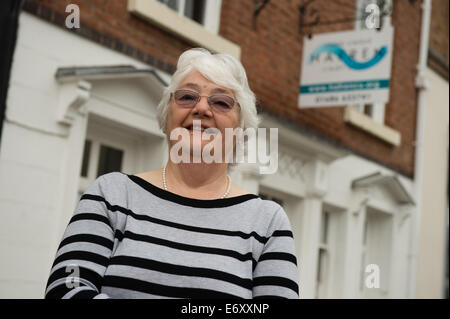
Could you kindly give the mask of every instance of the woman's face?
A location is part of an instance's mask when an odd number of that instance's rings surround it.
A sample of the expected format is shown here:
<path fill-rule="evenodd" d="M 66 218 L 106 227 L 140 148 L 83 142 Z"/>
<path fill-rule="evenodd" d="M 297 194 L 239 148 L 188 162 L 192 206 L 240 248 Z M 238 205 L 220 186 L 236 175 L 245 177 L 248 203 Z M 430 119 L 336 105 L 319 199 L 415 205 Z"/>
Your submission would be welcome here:
<path fill-rule="evenodd" d="M 208 103 L 207 96 L 215 94 L 225 94 L 237 101 L 233 93 L 230 89 L 220 86 L 209 80 L 196 70 L 194 70 L 185 77 L 176 90 L 182 89 L 186 89 L 197 92 L 202 96 L 199 102 L 191 108 L 183 107 L 177 104 L 172 96 L 170 100 L 166 129 L 167 128 L 166 134 L 170 137 L 170 133 L 173 129 L 181 127 L 186 128 L 192 125 L 194 120 L 201 120 L 201 125 L 208 128 L 215 128 L 220 131 L 222 138 L 222 147 L 225 143 L 225 128 L 238 128 L 240 121 L 240 109 L 236 101 L 233 108 L 226 112 L 215 111 Z M 201 140 L 201 145 L 193 144 L 193 131 L 190 129 L 190 143 L 194 148 L 199 147 L 203 148 L 206 144 L 210 143 L 210 140 Z M 170 147 L 180 140 L 171 141 L 169 137 L 169 143 Z"/>

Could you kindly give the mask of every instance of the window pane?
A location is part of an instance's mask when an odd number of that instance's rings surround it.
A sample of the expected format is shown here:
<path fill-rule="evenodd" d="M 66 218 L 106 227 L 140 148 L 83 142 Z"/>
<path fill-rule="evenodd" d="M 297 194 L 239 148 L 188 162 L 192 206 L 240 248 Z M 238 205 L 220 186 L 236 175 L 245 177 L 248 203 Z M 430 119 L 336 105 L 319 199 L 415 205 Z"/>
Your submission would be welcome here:
<path fill-rule="evenodd" d="M 123 152 L 122 150 L 116 149 L 105 145 L 101 145 L 99 162 L 98 164 L 97 177 L 110 172 L 121 171 Z"/>
<path fill-rule="evenodd" d="M 364 225 L 363 234 L 363 246 L 366 246 L 367 240 L 367 231 L 369 220 L 368 221 L 369 217 L 367 213 L 366 215 L 365 221 Z"/>
<path fill-rule="evenodd" d="M 316 298 L 323 298 L 327 284 L 326 281 L 328 266 L 328 251 L 323 248 L 319 248 L 318 261 L 317 267 L 316 288 Z"/>
<path fill-rule="evenodd" d="M 189 18 L 201 24 L 203 24 L 203 20 L 205 7 L 205 1 L 203 0 L 186 0 L 185 5 L 185 10 L 184 15 Z"/>
<path fill-rule="evenodd" d="M 170 8 L 176 11 L 178 11 L 179 3 L 179 1 L 177 0 L 157 0 L 157 1 L 166 5 Z"/>
<path fill-rule="evenodd" d="M 324 260 L 325 250 L 322 248 L 320 248 L 319 251 L 317 269 L 317 275 L 316 279 L 319 284 L 320 282 L 321 284 L 323 275 L 322 273 Z"/>
<path fill-rule="evenodd" d="M 364 107 L 364 113 L 369 116 L 372 117 L 373 111 L 372 113 L 373 109 L 373 104 L 365 104 Z"/>
<path fill-rule="evenodd" d="M 91 148 L 91 144 L 92 144 L 90 140 L 86 140 L 85 143 L 84 149 L 82 162 L 81 175 L 82 177 L 86 177 L 88 176 L 89 162 Z"/>
<path fill-rule="evenodd" d="M 323 212 L 322 214 L 321 233 L 321 243 L 326 244 L 327 242 L 328 231 L 329 217 L 329 213 L 327 212 Z"/>

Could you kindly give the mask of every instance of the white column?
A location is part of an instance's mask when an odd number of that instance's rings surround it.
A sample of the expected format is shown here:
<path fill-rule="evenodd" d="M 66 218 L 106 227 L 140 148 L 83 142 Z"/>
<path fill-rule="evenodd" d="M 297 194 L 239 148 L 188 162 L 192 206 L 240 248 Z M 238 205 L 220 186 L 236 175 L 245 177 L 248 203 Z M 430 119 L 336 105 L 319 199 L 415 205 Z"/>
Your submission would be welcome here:
<path fill-rule="evenodd" d="M 347 216 L 347 230 L 346 247 L 347 251 L 345 261 L 346 268 L 345 266 L 344 280 L 345 284 L 343 288 L 344 291 L 343 298 L 356 299 L 361 297 L 360 289 L 361 267 L 362 247 L 366 214 L 366 210 L 368 199 L 368 194 L 366 188 L 357 192 L 352 200 Z"/>
<path fill-rule="evenodd" d="M 401 205 L 398 210 L 394 218 L 393 232 L 392 236 L 393 240 L 392 254 L 391 258 L 392 262 L 392 269 L 389 286 L 390 294 L 390 298 L 408 298 L 408 272 L 406 271 L 408 268 L 408 262 L 409 258 L 408 245 L 410 226 L 414 212 L 415 206 L 411 205 Z"/>
<path fill-rule="evenodd" d="M 79 177 L 81 172 L 82 158 L 87 128 L 88 114 L 85 104 L 88 100 L 90 96 L 91 84 L 83 81 L 62 84 L 60 91 L 60 98 L 58 108 L 57 121 L 63 125 L 69 125 L 70 129 L 68 137 L 64 163 L 62 166 L 62 171 L 60 175 L 60 192 L 57 198 L 57 207 L 60 214 L 60 221 L 58 222 L 57 237 L 55 241 L 56 245 L 60 241 L 64 230 L 72 215 L 77 202 Z"/>
<path fill-rule="evenodd" d="M 317 270 L 319 241 L 320 241 L 320 233 L 322 209 L 322 199 L 326 192 L 328 187 L 327 172 L 327 165 L 323 162 L 319 160 L 313 160 L 306 163 L 302 171 L 304 177 L 306 194 L 301 206 L 302 222 L 299 241 L 301 246 L 299 250 L 298 263 L 300 275 L 299 290 L 300 288 L 300 298 L 304 298 L 308 299 L 315 298 Z"/>

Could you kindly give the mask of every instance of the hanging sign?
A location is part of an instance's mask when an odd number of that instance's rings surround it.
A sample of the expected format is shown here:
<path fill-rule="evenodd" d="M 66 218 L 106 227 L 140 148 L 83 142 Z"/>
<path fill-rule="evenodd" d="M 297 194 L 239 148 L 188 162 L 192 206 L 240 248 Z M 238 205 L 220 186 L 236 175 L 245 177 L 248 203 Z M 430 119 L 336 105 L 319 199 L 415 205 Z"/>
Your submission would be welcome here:
<path fill-rule="evenodd" d="M 384 26 L 382 30 L 360 30 L 330 33 L 314 35 L 311 39 L 304 37 L 300 87 L 298 104 L 299 108 L 338 106 L 353 104 L 387 103 L 389 99 L 389 92 L 391 68 L 393 30 L 392 26 Z"/>

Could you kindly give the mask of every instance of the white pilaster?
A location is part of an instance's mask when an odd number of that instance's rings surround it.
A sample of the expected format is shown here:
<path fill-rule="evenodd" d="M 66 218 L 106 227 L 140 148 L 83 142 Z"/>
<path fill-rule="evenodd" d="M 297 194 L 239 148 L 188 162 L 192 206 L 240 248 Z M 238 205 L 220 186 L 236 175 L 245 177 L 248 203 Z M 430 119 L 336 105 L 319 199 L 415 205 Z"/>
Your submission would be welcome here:
<path fill-rule="evenodd" d="M 357 192 L 351 202 L 349 210 L 347 214 L 347 232 L 346 245 L 348 253 L 346 254 L 345 263 L 346 264 L 344 276 L 344 280 L 345 284 L 344 288 L 343 298 L 354 299 L 360 298 L 360 288 L 361 268 L 362 246 L 364 231 L 364 227 L 366 215 L 366 209 L 369 198 L 368 194 L 365 189 Z"/>
<path fill-rule="evenodd" d="M 77 202 L 78 190 L 78 183 L 81 171 L 82 159 L 87 128 L 88 111 L 85 105 L 90 96 L 91 84 L 85 81 L 74 82 L 61 84 L 57 118 L 61 124 L 70 126 L 64 162 L 60 176 L 60 190 L 57 207 L 60 214 L 60 220 L 58 226 L 56 243 L 60 242 L 62 234 L 66 226 L 72 215 Z"/>
<path fill-rule="evenodd" d="M 319 160 L 313 160 L 306 163 L 302 171 L 305 182 L 306 195 L 301 204 L 302 222 L 299 242 L 301 246 L 299 250 L 298 263 L 300 275 L 300 297 L 308 299 L 315 298 L 317 270 L 319 241 L 320 241 L 320 234 L 322 206 L 322 199 L 326 192 L 328 187 L 327 174 L 327 164 Z"/>

